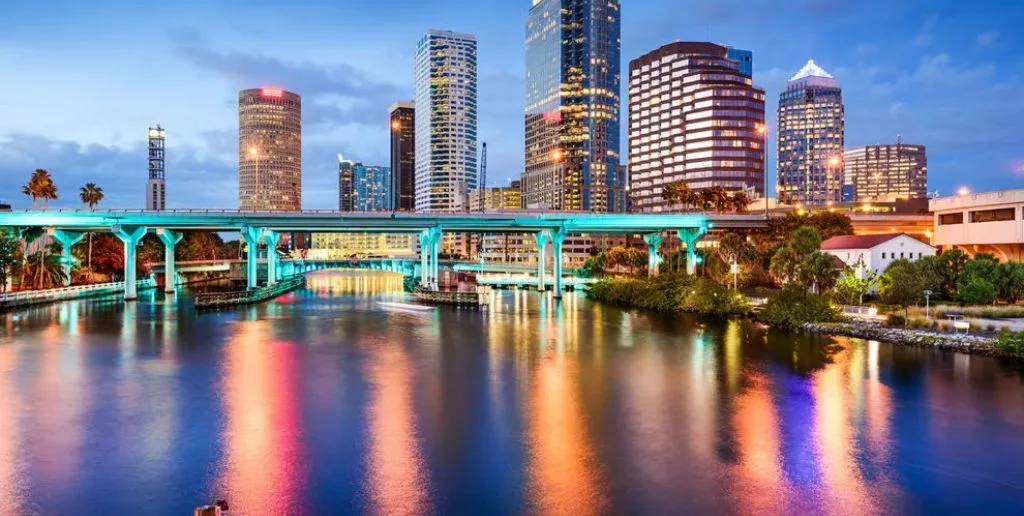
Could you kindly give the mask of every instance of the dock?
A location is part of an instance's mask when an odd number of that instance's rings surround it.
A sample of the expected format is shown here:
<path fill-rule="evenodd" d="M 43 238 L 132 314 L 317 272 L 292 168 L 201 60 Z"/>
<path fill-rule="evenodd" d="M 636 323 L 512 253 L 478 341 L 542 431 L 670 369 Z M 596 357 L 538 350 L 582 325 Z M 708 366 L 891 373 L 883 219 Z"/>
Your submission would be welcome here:
<path fill-rule="evenodd" d="M 284 280 L 273 285 L 242 291 L 220 292 L 201 293 L 195 295 L 195 307 L 199 310 L 210 310 L 228 307 L 258 303 L 272 299 L 285 293 L 301 287 L 305 284 L 305 279 L 302 275 Z"/>

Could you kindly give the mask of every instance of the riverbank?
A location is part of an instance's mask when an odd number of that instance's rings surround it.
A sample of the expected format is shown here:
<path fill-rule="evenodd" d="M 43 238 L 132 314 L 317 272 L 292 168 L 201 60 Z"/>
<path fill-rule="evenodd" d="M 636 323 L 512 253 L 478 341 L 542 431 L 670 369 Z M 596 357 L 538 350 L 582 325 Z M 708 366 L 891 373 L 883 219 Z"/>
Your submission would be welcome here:
<path fill-rule="evenodd" d="M 806 323 L 798 327 L 798 331 L 836 336 L 859 338 L 906 346 L 936 349 L 1004 358 L 1022 359 L 1019 355 L 997 349 L 995 337 L 975 334 L 954 334 L 913 329 L 887 327 L 880 324 L 857 321 L 858 322 Z"/>

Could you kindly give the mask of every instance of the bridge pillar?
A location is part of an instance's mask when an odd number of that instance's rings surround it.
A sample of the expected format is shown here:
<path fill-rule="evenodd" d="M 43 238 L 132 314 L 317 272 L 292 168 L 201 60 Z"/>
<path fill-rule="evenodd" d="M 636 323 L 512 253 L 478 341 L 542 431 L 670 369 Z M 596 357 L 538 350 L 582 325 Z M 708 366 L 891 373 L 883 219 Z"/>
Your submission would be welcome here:
<path fill-rule="evenodd" d="M 72 254 L 72 247 L 84 237 L 85 233 L 50 228 L 46 231 L 52 238 L 62 246 L 60 261 L 65 275 L 64 286 L 70 286 L 71 282 L 71 278 L 72 268 L 76 260 L 74 258 Z"/>
<path fill-rule="evenodd" d="M 429 280 L 428 276 L 429 272 L 428 265 L 428 258 L 430 243 L 430 230 L 424 230 L 419 233 L 420 257 L 420 284 L 422 288 L 427 288 L 429 284 Z"/>
<path fill-rule="evenodd" d="M 644 241 L 647 245 L 648 249 L 648 272 L 649 276 L 655 276 L 659 274 L 659 265 L 661 261 L 658 251 L 663 241 L 663 239 L 661 235 L 657 233 L 648 233 L 643 236 Z"/>
<path fill-rule="evenodd" d="M 259 228 L 248 226 L 242 226 L 240 229 L 242 237 L 248 247 L 246 269 L 247 283 L 247 289 L 253 289 L 257 287 L 257 283 L 258 245 L 263 234 L 263 228 Z"/>
<path fill-rule="evenodd" d="M 431 243 L 430 262 L 431 274 L 430 272 L 431 287 L 435 290 L 439 289 L 439 254 L 442 238 L 442 231 L 440 227 L 436 227 L 431 229 Z"/>
<path fill-rule="evenodd" d="M 543 292 L 546 289 L 545 284 L 546 245 L 549 238 L 549 233 L 546 231 L 541 231 L 535 234 L 535 240 L 538 251 L 538 267 L 537 271 L 538 275 L 538 279 L 537 288 L 539 292 Z"/>
<path fill-rule="evenodd" d="M 264 239 L 267 244 L 268 251 L 267 256 L 267 265 L 268 275 L 267 286 L 277 284 L 279 260 L 277 253 L 277 249 L 280 239 L 280 233 L 276 231 L 266 230 L 264 233 Z"/>
<path fill-rule="evenodd" d="M 175 247 L 178 242 L 182 239 L 182 233 L 161 228 L 158 228 L 155 232 L 165 247 L 165 293 L 174 293 L 176 284 Z"/>
<path fill-rule="evenodd" d="M 696 245 L 702 236 L 708 232 L 708 225 L 704 223 L 697 227 L 676 230 L 680 241 L 686 246 L 687 260 L 686 266 L 688 274 L 693 275 L 696 271 L 696 261 L 697 257 L 696 250 Z"/>
<path fill-rule="evenodd" d="M 112 233 L 124 243 L 124 299 L 128 301 L 137 299 L 137 267 L 136 263 L 137 249 L 138 244 L 148 231 L 148 228 L 144 227 L 126 226 L 116 225 L 111 228 Z"/>
<path fill-rule="evenodd" d="M 554 293 L 555 298 L 561 298 L 563 291 L 563 244 L 567 233 L 565 227 L 550 230 L 550 237 L 552 242 L 553 256 Z"/>

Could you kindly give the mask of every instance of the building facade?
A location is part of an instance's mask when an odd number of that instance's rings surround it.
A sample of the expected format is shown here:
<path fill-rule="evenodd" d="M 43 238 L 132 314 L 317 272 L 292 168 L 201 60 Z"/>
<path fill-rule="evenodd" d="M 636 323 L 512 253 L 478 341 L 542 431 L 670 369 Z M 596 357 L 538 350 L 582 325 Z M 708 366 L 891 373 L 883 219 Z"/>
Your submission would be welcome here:
<path fill-rule="evenodd" d="M 511 182 L 508 187 L 489 187 L 476 189 L 470 192 L 470 209 L 473 211 L 512 211 L 522 209 L 521 181 L 516 180 Z"/>
<path fill-rule="evenodd" d="M 858 278 L 864 278 L 867 271 L 881 276 L 891 263 L 897 260 L 915 261 L 927 256 L 934 256 L 936 251 L 934 247 L 904 233 L 889 233 L 885 234 L 835 236 L 821 243 L 821 251 L 837 258 L 845 265 L 853 269 Z"/>
<path fill-rule="evenodd" d="M 844 151 L 844 183 L 849 186 L 853 202 L 882 202 L 911 199 L 927 199 L 927 159 L 925 146 L 898 142 L 896 144 L 872 145 Z"/>
<path fill-rule="evenodd" d="M 165 129 L 158 125 L 149 128 L 148 135 L 148 179 L 146 189 L 146 195 L 145 206 L 147 210 L 161 211 L 166 209 L 165 144 Z"/>
<path fill-rule="evenodd" d="M 820 206 L 842 201 L 843 172 L 842 159 L 845 140 L 845 118 L 842 92 L 835 78 L 811 60 L 795 75 L 790 79 L 785 89 L 780 95 L 778 110 L 778 195 L 781 203 Z"/>
<path fill-rule="evenodd" d="M 344 211 L 366 212 L 391 210 L 392 197 L 391 192 L 391 171 L 389 167 L 371 166 L 345 159 L 342 155 L 339 155 L 339 210 Z"/>
<path fill-rule="evenodd" d="M 391 184 L 392 199 L 391 204 L 396 211 L 413 211 L 415 207 L 415 101 L 401 101 L 389 106 L 389 122 L 391 138 L 391 169 L 392 173 Z"/>
<path fill-rule="evenodd" d="M 246 89 L 239 93 L 239 209 L 250 211 L 301 211 L 301 168 L 302 164 L 301 145 L 301 100 L 298 94 L 275 88 Z"/>
<path fill-rule="evenodd" d="M 528 16 L 526 43 L 525 170 L 522 179 L 524 205 L 543 209 L 601 212 L 624 212 L 627 206 L 625 168 L 620 163 L 620 54 L 621 14 L 618 0 L 535 0 Z"/>
<path fill-rule="evenodd" d="M 1024 261 L 1024 189 L 1015 189 L 937 198 L 929 200 L 929 207 L 934 217 L 934 245 L 944 250 L 958 248 L 972 255 L 979 253 L 991 253 L 1003 261 Z"/>
<path fill-rule="evenodd" d="M 414 235 L 405 234 L 361 233 L 313 233 L 312 238 L 312 246 L 305 255 L 308 259 L 331 260 L 358 257 L 399 257 L 410 258 L 416 256 L 416 247 Z"/>
<path fill-rule="evenodd" d="M 478 170 L 477 159 L 477 44 L 475 36 L 447 31 L 431 30 L 418 42 L 415 60 L 415 119 L 414 124 L 415 211 L 446 212 L 464 210 L 468 192 L 476 187 Z"/>
<path fill-rule="evenodd" d="M 677 42 L 666 45 L 631 62 L 629 69 L 629 163 L 631 211 L 649 213 L 670 211 L 673 207 L 661 198 L 664 187 L 670 183 L 685 182 L 695 191 L 720 186 L 732 191 L 746 191 L 752 198 L 763 197 L 765 145 L 759 129 L 763 128 L 765 119 L 765 91 L 755 87 L 749 74 L 752 53 L 710 43 Z"/>

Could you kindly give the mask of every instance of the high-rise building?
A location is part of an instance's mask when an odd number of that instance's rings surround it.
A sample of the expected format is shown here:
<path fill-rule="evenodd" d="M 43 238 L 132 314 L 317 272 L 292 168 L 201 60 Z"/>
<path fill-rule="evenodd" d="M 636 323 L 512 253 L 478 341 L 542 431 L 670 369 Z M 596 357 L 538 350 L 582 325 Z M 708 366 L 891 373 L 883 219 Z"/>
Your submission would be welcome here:
<path fill-rule="evenodd" d="M 919 199 L 927 199 L 927 164 L 926 149 L 924 145 L 906 144 L 899 140 L 896 144 L 870 145 L 845 151 L 843 160 L 845 173 L 845 182 L 852 191 L 852 202 L 889 202 L 898 200 Z"/>
<path fill-rule="evenodd" d="M 165 130 L 159 125 L 149 127 L 148 136 L 148 179 L 146 189 L 146 195 L 145 206 L 147 210 L 163 211 L 166 207 L 165 160 Z"/>
<path fill-rule="evenodd" d="M 391 193 L 391 171 L 388 167 L 368 166 L 346 159 L 339 153 L 339 210 L 344 211 L 354 211 L 361 212 L 390 210 L 392 198 Z"/>
<path fill-rule="evenodd" d="M 473 211 L 505 211 L 518 210 L 522 208 L 521 189 L 521 182 L 517 180 L 511 182 L 509 186 L 505 187 L 493 187 L 479 188 L 470 192 L 470 209 Z"/>
<path fill-rule="evenodd" d="M 477 176 L 477 44 L 475 36 L 447 31 L 431 30 L 418 42 L 415 60 L 415 203 L 416 211 L 451 211 L 464 210 L 469 190 L 476 188 Z"/>
<path fill-rule="evenodd" d="M 239 209 L 254 211 L 301 211 L 301 97 L 294 93 L 275 88 L 245 89 L 239 93 Z"/>
<path fill-rule="evenodd" d="M 842 154 L 844 149 L 844 108 L 841 88 L 834 77 L 810 60 L 798 73 L 791 78 L 780 96 L 778 111 L 778 193 L 780 202 L 789 204 L 804 203 L 810 205 L 822 205 L 841 201 L 843 180 Z"/>
<path fill-rule="evenodd" d="M 391 163 L 392 179 L 391 183 L 392 199 L 392 205 L 396 211 L 413 211 L 415 207 L 415 108 L 414 101 L 401 101 L 389 106 L 389 120 L 391 135 Z"/>
<path fill-rule="evenodd" d="M 525 169 L 522 179 L 525 206 L 561 210 L 581 210 L 597 212 L 623 212 L 626 208 L 625 168 L 620 163 L 620 8 L 618 0 L 534 0 L 527 20 L 526 43 Z"/>
<path fill-rule="evenodd" d="M 765 92 L 754 86 L 750 75 L 740 65 L 750 66 L 752 53 L 710 43 L 676 41 L 629 62 L 629 162 L 631 211 L 647 213 L 668 211 L 673 207 L 662 199 L 662 192 L 667 184 L 683 181 L 696 191 L 719 185 L 731 191 L 745 191 L 754 198 L 763 195 L 765 146 L 759 131 L 765 120 Z"/>

